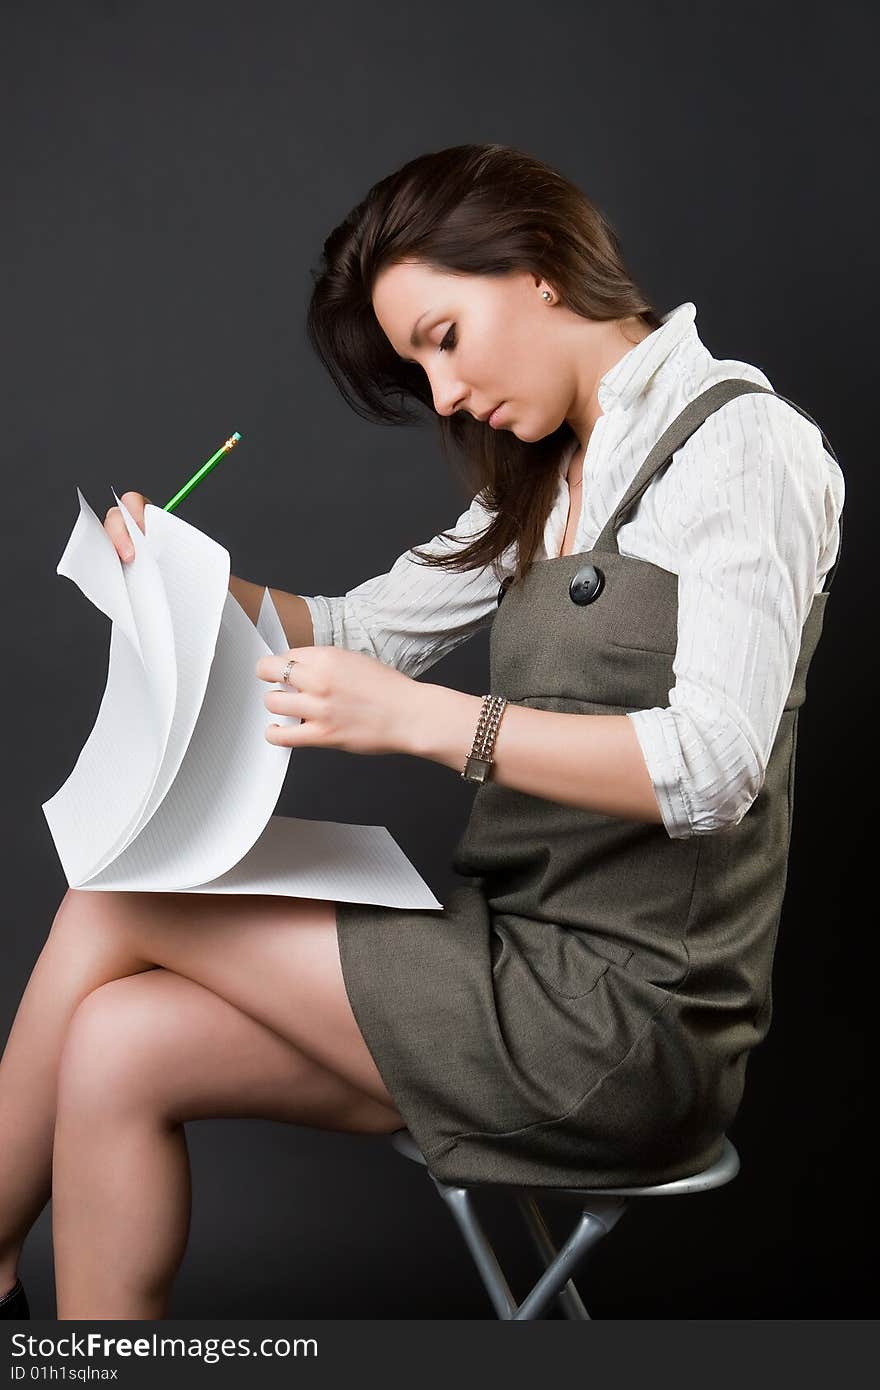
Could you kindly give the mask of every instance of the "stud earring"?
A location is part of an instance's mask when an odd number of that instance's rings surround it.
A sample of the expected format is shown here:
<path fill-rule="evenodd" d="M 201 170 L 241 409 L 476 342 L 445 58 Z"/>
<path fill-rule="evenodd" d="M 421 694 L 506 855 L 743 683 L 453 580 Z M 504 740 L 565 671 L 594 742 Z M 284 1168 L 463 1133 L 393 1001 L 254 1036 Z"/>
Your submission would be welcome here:
<path fill-rule="evenodd" d="M 548 302 L 552 297 L 551 293 L 547 290 L 542 292 L 542 297 Z"/>

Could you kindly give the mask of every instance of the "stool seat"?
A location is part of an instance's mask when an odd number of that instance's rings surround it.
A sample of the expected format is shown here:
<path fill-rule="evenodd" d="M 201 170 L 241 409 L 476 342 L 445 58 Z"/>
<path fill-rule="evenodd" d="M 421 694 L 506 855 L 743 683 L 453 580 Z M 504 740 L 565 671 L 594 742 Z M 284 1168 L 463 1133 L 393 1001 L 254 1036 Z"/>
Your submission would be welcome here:
<path fill-rule="evenodd" d="M 699 1193 L 723 1186 L 737 1176 L 741 1165 L 736 1148 L 726 1135 L 722 1136 L 722 1150 L 717 1160 L 702 1171 L 671 1181 L 653 1185 L 592 1188 L 543 1187 L 530 1185 L 475 1183 L 464 1186 L 444 1183 L 433 1175 L 410 1132 L 404 1127 L 387 1135 L 394 1148 L 405 1157 L 424 1166 L 459 1227 L 499 1319 L 525 1320 L 540 1317 L 555 1298 L 567 1318 L 589 1320 L 589 1315 L 571 1277 L 590 1249 L 614 1228 L 633 1197 L 679 1196 Z M 473 1194 L 483 1189 L 509 1193 L 519 1208 L 545 1269 L 543 1273 L 521 1304 L 515 1300 L 473 1204 Z M 557 1250 L 537 1202 L 538 1198 L 557 1197 L 578 1203 L 582 1209 L 577 1223 L 561 1249 Z"/>
<path fill-rule="evenodd" d="M 722 1186 L 738 1174 L 740 1165 L 739 1154 L 726 1134 L 722 1140 L 722 1152 L 712 1165 L 692 1175 L 656 1185 L 589 1188 L 544 1187 L 540 1186 L 505 1184 L 505 1190 L 539 1193 L 548 1197 L 557 1195 L 574 1199 L 595 1195 L 657 1196 L 690 1194 Z M 392 1145 L 405 1156 L 428 1167 L 425 1159 L 407 1128 L 403 1128 L 389 1134 Z M 481 1187 L 497 1189 L 498 1184 L 469 1184 L 470 1190 L 477 1190 Z"/>

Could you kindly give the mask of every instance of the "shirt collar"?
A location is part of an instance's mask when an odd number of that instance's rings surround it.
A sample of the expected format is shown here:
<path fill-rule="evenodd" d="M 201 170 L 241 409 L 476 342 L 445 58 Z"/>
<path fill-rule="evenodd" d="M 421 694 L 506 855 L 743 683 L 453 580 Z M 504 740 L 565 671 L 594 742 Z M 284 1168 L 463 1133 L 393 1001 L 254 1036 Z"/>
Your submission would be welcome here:
<path fill-rule="evenodd" d="M 662 316 L 662 326 L 654 330 L 626 353 L 601 378 L 597 392 L 598 401 L 604 414 L 617 407 L 627 408 L 644 389 L 648 382 L 687 334 L 696 339 L 695 319 L 697 311 L 693 302 L 684 302 Z"/>

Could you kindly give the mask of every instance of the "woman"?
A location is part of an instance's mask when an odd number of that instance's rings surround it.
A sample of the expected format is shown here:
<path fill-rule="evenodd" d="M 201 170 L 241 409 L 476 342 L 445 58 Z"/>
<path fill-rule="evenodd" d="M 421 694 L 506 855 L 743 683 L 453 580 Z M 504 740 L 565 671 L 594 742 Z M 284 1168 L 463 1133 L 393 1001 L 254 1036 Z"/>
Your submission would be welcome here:
<path fill-rule="evenodd" d="M 551 1186 L 670 1180 L 713 1160 L 742 1095 L 746 1057 L 770 1026 L 770 973 L 788 854 L 797 714 L 838 551 L 844 479 L 820 431 L 749 363 L 715 360 L 697 337 L 693 303 L 660 317 L 630 278 L 609 223 L 568 180 L 520 151 L 492 145 L 455 147 L 415 159 L 376 185 L 327 240 L 307 319 L 311 340 L 349 404 L 373 420 L 409 421 L 408 399 L 437 412 L 442 440 L 466 460 L 477 495 L 452 530 L 401 556 L 387 573 L 335 598 L 272 592 L 292 648 L 258 663 L 267 711 L 302 721 L 266 727 L 270 742 L 427 757 L 477 781 L 474 807 L 453 861 L 463 880 L 441 912 L 279 898 L 69 891 L 64 897 L 19 1008 L 0 1068 L 0 1283 L 7 1316 L 27 1315 L 16 1268 L 22 1241 L 51 1192 L 59 1318 L 162 1318 L 187 1237 L 190 1191 L 183 1122 L 200 1117 L 254 1115 L 361 1134 L 409 1128 L 437 1177 L 452 1181 L 519 1181 Z M 491 631 L 491 700 L 414 679 L 488 622 Z M 264 586 L 232 577 L 230 590 L 255 620 Z M 125 563 L 131 543 L 116 507 L 104 524 Z M 145 497 L 129 492 L 124 499 L 143 530 Z"/>

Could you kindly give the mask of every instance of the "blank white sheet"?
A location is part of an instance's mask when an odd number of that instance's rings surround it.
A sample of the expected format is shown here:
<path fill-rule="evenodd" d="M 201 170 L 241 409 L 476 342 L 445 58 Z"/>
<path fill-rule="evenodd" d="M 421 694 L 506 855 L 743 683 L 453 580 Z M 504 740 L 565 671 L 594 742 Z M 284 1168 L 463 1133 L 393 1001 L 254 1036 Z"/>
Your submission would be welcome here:
<path fill-rule="evenodd" d="M 264 734 L 270 717 L 263 700 L 268 687 L 254 672 L 259 657 L 289 648 L 268 588 L 255 627 L 229 591 L 229 552 L 180 518 L 148 504 L 143 533 L 117 497 L 137 556 L 124 566 L 100 521 L 79 491 L 80 513 L 57 568 L 112 620 L 107 683 L 95 724 L 67 781 L 42 807 L 70 886 L 98 890 L 266 893 L 334 899 L 406 908 L 441 908 L 441 904 L 385 828 L 273 816 L 293 750 L 268 743 Z M 299 719 L 273 715 L 277 723 L 299 723 Z"/>

